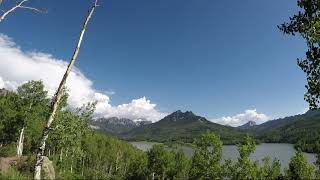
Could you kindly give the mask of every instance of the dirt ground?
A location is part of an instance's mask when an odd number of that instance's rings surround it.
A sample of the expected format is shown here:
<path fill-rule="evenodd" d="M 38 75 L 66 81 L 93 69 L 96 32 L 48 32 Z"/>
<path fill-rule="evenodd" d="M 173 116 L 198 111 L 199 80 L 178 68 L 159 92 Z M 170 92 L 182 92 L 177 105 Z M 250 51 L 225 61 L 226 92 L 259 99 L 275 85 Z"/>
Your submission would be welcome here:
<path fill-rule="evenodd" d="M 27 156 L 23 156 L 19 158 L 17 157 L 0 157 L 0 171 L 5 172 L 7 172 L 12 166 L 16 165 L 19 160 L 26 160 L 27 158 Z"/>

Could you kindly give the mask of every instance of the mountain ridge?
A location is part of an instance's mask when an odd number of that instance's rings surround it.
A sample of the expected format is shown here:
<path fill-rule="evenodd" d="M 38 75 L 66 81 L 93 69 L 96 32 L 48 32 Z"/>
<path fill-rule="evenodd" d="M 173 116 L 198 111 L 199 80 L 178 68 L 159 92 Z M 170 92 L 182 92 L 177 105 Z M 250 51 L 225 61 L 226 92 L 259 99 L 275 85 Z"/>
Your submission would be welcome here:
<path fill-rule="evenodd" d="M 257 126 L 256 122 L 254 121 L 248 121 L 248 122 L 244 124 L 237 127 L 237 128 L 242 129 L 249 129 L 255 127 L 253 126 Z"/>
<path fill-rule="evenodd" d="M 105 132 L 112 135 L 118 135 L 124 132 L 131 130 L 131 129 L 151 123 L 151 121 L 142 120 L 138 121 L 134 121 L 130 119 L 126 118 L 111 117 L 109 118 L 100 118 L 93 121 L 90 124 L 92 128 L 97 130 Z"/>
<path fill-rule="evenodd" d="M 194 138 L 199 136 L 203 133 L 207 131 L 212 131 L 219 135 L 226 144 L 230 144 L 234 143 L 244 136 L 243 132 L 237 128 L 229 127 L 212 122 L 203 117 L 195 115 L 193 112 L 189 111 L 183 112 L 179 110 L 168 115 L 161 120 L 154 123 L 139 127 L 133 129 L 127 132 L 121 133 L 120 136 L 126 140 L 133 141 L 145 141 L 168 142 L 177 142 L 188 143 L 192 142 Z"/>

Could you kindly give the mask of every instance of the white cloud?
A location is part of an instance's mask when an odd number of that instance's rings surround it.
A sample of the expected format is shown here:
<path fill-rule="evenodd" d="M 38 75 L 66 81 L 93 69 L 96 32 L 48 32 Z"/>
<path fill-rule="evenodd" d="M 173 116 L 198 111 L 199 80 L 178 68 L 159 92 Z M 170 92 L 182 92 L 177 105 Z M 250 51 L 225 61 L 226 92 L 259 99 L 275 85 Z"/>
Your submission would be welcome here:
<path fill-rule="evenodd" d="M 14 90 L 21 84 L 30 80 L 42 80 L 50 95 L 53 95 L 65 71 L 68 62 L 55 58 L 49 54 L 38 52 L 24 52 L 8 37 L 0 33 L 0 88 L 5 88 L 10 90 Z M 124 117 L 134 119 L 145 119 L 155 121 L 159 120 L 166 115 L 156 110 L 156 104 L 152 104 L 149 100 L 144 97 L 132 100 L 130 103 L 116 106 L 112 106 L 109 96 L 105 93 L 101 93 L 93 88 L 93 84 L 80 70 L 75 67 L 70 74 L 67 81 L 67 86 L 70 91 L 69 103 L 71 107 L 79 107 L 85 103 L 95 101 L 97 101 L 96 115 L 106 117 L 110 117 L 114 116 L 119 117 Z"/>
<path fill-rule="evenodd" d="M 303 110 L 296 114 L 304 114 L 308 112 L 309 111 L 309 107 L 304 107 L 306 108 L 303 108 Z"/>
<path fill-rule="evenodd" d="M 214 119 L 212 121 L 220 124 L 233 126 L 236 127 L 244 124 L 248 122 L 249 121 L 254 121 L 258 124 L 260 124 L 269 120 L 270 120 L 270 117 L 262 113 L 258 113 L 256 109 L 249 109 L 242 113 L 232 116 L 225 116 L 220 118 Z"/>

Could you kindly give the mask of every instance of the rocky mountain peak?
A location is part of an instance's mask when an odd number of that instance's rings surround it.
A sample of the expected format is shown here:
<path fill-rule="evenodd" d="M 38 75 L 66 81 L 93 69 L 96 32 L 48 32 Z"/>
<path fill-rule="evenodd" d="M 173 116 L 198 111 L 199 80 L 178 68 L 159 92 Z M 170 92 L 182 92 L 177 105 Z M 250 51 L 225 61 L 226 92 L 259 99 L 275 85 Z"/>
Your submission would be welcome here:
<path fill-rule="evenodd" d="M 248 129 L 257 125 L 255 121 L 249 121 L 243 125 L 242 125 L 237 128 L 244 129 Z"/>

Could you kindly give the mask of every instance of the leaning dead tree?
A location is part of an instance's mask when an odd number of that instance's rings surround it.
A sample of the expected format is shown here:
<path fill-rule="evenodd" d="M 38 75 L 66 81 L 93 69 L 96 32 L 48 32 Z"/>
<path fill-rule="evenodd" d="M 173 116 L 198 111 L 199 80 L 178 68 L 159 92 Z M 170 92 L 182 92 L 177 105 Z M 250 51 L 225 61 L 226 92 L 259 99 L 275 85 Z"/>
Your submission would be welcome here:
<path fill-rule="evenodd" d="M 68 76 L 71 71 L 77 57 L 80 50 L 81 43 L 88 24 L 88 23 L 92 16 L 97 6 L 97 1 L 99 0 L 94 0 L 93 5 L 87 16 L 82 28 L 78 42 L 73 54 L 73 55 L 69 63 L 66 71 L 64 75 L 54 96 L 53 97 L 50 109 L 50 113 L 47 120 L 47 123 L 44 129 L 42 134 L 42 138 L 40 143 L 36 157 L 36 163 L 34 169 L 34 179 L 39 180 L 41 179 L 41 170 L 43 162 L 46 143 L 51 127 L 51 125 L 53 121 L 61 99 L 63 95 L 64 89 L 65 84 Z"/>
<path fill-rule="evenodd" d="M 0 17 L 0 22 L 2 22 L 7 16 L 13 12 L 18 9 L 25 9 L 30 10 L 36 12 L 44 13 L 46 11 L 38 9 L 33 7 L 27 6 L 24 4 L 30 0 L 22 0 L 19 2 L 14 6 L 8 10 L 3 10 L 3 14 Z M 0 2 L 1 4 L 2 2 L 2 0 Z"/>

